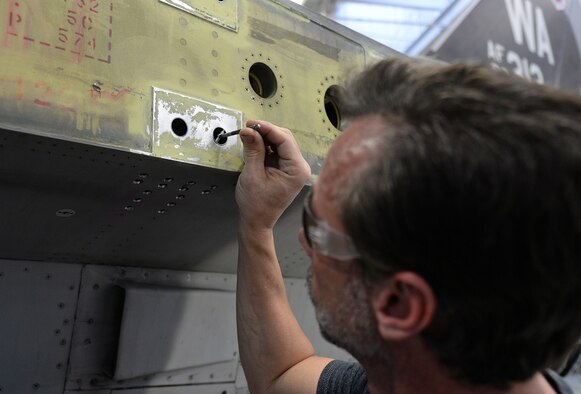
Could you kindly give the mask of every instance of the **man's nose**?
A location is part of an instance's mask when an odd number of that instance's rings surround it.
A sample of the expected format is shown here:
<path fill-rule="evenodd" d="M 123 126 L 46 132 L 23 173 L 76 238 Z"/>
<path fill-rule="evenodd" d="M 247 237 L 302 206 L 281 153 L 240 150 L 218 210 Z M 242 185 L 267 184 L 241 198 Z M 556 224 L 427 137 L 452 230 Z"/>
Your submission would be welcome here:
<path fill-rule="evenodd" d="M 311 248 L 308 244 L 304 233 L 304 229 L 301 228 L 299 231 L 298 236 L 299 241 L 301 245 L 307 254 L 308 256 L 312 258 L 312 252 L 313 252 Z"/>

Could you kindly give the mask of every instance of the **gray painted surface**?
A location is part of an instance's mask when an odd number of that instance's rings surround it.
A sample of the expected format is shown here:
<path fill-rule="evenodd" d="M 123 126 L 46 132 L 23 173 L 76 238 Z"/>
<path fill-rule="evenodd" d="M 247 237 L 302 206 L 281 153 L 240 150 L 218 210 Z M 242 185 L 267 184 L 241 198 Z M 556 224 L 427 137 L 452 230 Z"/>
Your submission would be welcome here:
<path fill-rule="evenodd" d="M 189 289 L 155 286 L 142 286 L 130 284 L 125 286 L 125 300 L 115 374 L 115 380 L 131 379 L 159 373 L 176 371 L 194 367 L 231 361 L 237 354 L 235 296 L 234 292 Z"/>
<path fill-rule="evenodd" d="M 198 386 L 194 385 L 177 387 L 142 388 L 139 388 L 127 390 L 113 390 L 111 394 L 235 394 L 236 390 L 233 384 L 216 384 L 214 385 L 206 385 Z"/>
<path fill-rule="evenodd" d="M 234 382 L 238 364 L 237 351 L 233 352 L 230 359 L 207 365 L 197 362 L 194 354 L 189 368 L 170 371 L 162 371 L 133 379 L 115 380 L 114 376 L 118 354 L 119 337 L 121 330 L 125 298 L 124 289 L 128 284 L 230 292 L 235 290 L 235 275 L 165 270 L 156 270 L 128 267 L 102 266 L 87 266 L 83 273 L 76 324 L 74 331 L 70 370 L 67 380 L 67 390 L 77 390 L 111 388 L 130 388 L 146 386 L 184 385 L 229 382 Z M 151 324 L 135 327 L 135 336 L 147 337 L 152 329 Z M 212 312 L 224 315 L 222 319 L 234 319 L 234 312 L 231 306 Z M 179 325 L 167 325 L 164 335 L 172 339 L 180 329 Z M 171 306 L 178 312 L 189 315 L 180 301 Z M 217 343 L 216 354 L 223 354 L 222 346 L 227 343 L 222 337 L 221 341 Z M 157 359 L 157 365 L 162 365 L 164 360 Z M 165 354 L 166 361 L 170 359 L 172 355 Z M 211 341 L 211 330 L 206 340 Z M 201 322 L 208 316 L 199 316 Z M 205 309 L 202 304 L 193 308 L 200 308 Z M 231 350 L 231 345 L 226 345 L 227 350 Z"/>
<path fill-rule="evenodd" d="M 64 264 L 47 264 L 35 262 L 14 261 L 0 261 L 0 392 L 8 394 L 22 394 L 33 393 L 50 394 L 63 392 L 80 276 L 80 266 Z"/>

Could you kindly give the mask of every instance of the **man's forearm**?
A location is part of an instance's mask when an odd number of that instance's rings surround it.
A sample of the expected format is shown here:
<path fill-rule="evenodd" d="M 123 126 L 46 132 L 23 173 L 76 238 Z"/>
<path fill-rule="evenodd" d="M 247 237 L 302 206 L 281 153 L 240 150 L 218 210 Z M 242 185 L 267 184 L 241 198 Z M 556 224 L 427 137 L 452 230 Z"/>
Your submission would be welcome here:
<path fill-rule="evenodd" d="M 239 231 L 239 251 L 237 293 L 237 326 L 241 360 L 251 392 L 264 393 L 279 376 L 291 367 L 314 354 L 312 345 L 301 329 L 289 305 L 280 268 L 275 251 L 273 235 L 271 230 L 257 231 L 241 224 Z"/>

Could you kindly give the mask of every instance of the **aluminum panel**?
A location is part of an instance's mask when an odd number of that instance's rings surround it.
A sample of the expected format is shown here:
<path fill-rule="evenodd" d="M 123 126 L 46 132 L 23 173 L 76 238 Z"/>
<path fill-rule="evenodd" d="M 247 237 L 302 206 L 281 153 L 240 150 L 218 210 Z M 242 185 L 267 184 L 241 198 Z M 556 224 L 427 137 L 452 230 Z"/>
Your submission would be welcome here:
<path fill-rule="evenodd" d="M 238 13 L 237 15 L 238 4 L 238 0 L 221 0 L 215 1 L 193 0 L 160 0 L 161 2 L 172 6 L 192 15 L 199 17 L 217 25 L 233 31 L 238 31 Z"/>
<path fill-rule="evenodd" d="M 166 90 L 153 88 L 153 100 L 154 104 L 153 119 L 154 140 L 153 147 L 154 155 L 179 161 L 213 167 L 226 162 L 228 167 L 241 169 L 243 165 L 241 141 L 237 138 L 228 138 L 224 144 L 215 143 L 214 131 L 219 128 L 226 131 L 231 131 L 242 127 L 242 113 L 226 107 Z"/>
<path fill-rule="evenodd" d="M 29 262 L 0 261 L 0 315 L 2 319 L 0 326 L 0 392 L 5 393 L 16 393 L 21 394 L 34 393 L 59 394 L 63 392 L 79 285 L 81 265 Z"/>

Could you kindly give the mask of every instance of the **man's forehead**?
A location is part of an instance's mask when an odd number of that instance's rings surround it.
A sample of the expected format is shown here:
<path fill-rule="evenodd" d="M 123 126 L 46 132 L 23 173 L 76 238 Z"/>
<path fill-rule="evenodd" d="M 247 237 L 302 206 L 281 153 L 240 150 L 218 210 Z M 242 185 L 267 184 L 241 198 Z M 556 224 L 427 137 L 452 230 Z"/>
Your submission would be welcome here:
<path fill-rule="evenodd" d="M 386 124 L 384 119 L 376 114 L 354 119 L 347 128 L 337 139 L 330 149 L 326 159 L 319 179 L 319 183 L 334 189 L 340 185 L 351 176 L 356 169 L 360 169 L 362 165 L 372 160 L 377 151 L 379 141 L 381 133 L 385 132 Z"/>
<path fill-rule="evenodd" d="M 366 162 L 374 153 L 377 149 L 377 145 L 379 141 L 380 133 L 384 131 L 386 127 L 385 122 L 380 116 L 372 115 L 358 118 L 351 122 L 343 134 L 341 134 L 330 148 L 325 165 L 329 167 L 339 166 L 343 170 L 348 170 L 351 166 L 355 166 L 361 162 Z M 343 167 L 348 164 L 347 168 Z"/>

